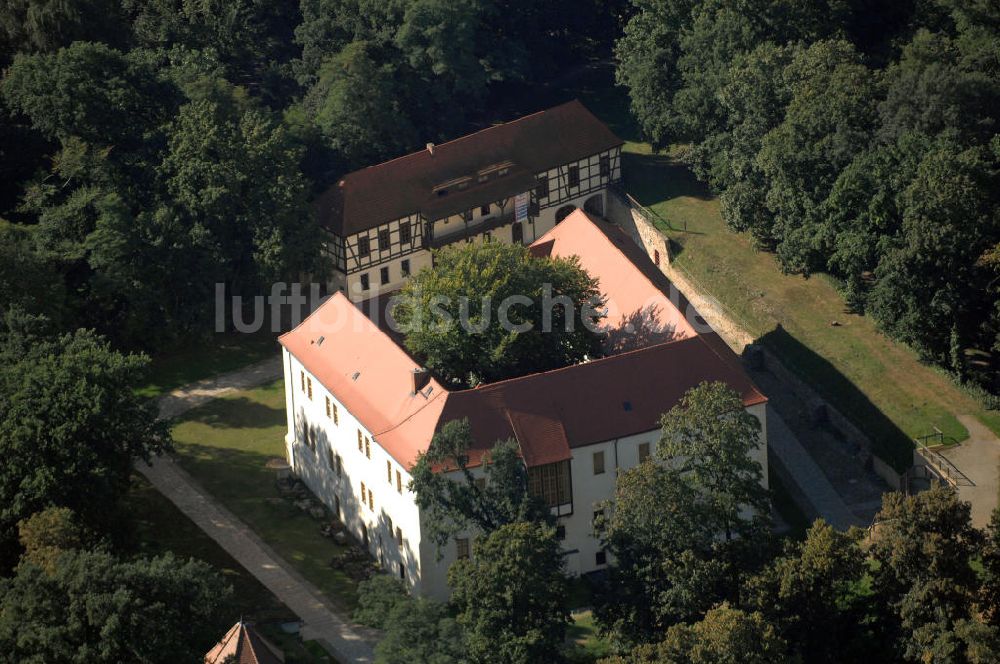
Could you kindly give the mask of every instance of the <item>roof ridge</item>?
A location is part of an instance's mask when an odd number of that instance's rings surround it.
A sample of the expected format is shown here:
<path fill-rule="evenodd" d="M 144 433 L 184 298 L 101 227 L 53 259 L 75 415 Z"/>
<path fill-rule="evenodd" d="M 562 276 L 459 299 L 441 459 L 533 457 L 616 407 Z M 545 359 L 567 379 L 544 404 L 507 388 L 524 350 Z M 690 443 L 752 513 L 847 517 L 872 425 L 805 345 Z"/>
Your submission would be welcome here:
<path fill-rule="evenodd" d="M 500 122 L 434 145 L 435 149 L 450 145 L 495 129 L 499 127 L 516 124 L 520 122 L 562 107 L 574 104 L 582 104 L 577 97 L 569 101 L 503 122 Z M 421 154 L 426 151 L 425 147 L 376 164 L 371 165 L 350 172 L 341 177 L 338 183 L 353 175 L 377 168 Z"/>
<path fill-rule="evenodd" d="M 500 380 L 486 384 L 481 384 L 475 387 L 449 392 L 453 395 L 458 395 L 476 392 L 484 392 L 494 387 L 513 382 L 525 380 L 538 376 L 549 375 L 578 368 L 607 362 L 637 354 L 662 349 L 667 346 L 679 344 L 701 338 L 699 334 L 694 336 L 676 339 L 628 350 L 578 363 Z"/>
<path fill-rule="evenodd" d="M 669 300 L 670 298 L 669 294 L 663 293 L 661 288 L 641 269 L 601 227 L 597 220 L 581 208 L 579 208 L 566 218 L 568 220 L 578 212 L 582 213 L 601 234 L 607 239 L 609 243 L 625 260 L 630 265 L 635 269 L 645 281 Z M 548 231 L 535 241 L 531 246 L 543 241 L 550 234 L 557 230 L 558 226 L 554 226 Z M 666 274 L 661 272 L 668 282 L 676 287 L 671 279 Z M 637 244 L 636 249 L 642 249 Z M 643 251 L 643 255 L 648 259 L 648 257 Z M 626 235 L 626 239 L 632 240 Z M 555 238 L 551 241 L 555 242 Z"/>

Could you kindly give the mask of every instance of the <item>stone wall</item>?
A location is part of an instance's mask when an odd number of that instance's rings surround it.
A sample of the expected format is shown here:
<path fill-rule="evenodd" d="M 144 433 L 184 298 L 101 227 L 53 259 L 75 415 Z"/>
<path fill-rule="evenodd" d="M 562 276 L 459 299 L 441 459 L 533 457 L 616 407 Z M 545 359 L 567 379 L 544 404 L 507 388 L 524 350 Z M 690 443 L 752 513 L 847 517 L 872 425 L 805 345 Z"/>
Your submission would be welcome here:
<path fill-rule="evenodd" d="M 653 262 L 662 269 L 668 265 L 670 261 L 669 244 L 666 238 L 647 217 L 640 207 L 627 199 L 619 192 L 609 189 L 607 197 L 607 208 L 606 212 L 608 220 L 618 225 L 629 234 L 638 246 L 642 247 Z"/>

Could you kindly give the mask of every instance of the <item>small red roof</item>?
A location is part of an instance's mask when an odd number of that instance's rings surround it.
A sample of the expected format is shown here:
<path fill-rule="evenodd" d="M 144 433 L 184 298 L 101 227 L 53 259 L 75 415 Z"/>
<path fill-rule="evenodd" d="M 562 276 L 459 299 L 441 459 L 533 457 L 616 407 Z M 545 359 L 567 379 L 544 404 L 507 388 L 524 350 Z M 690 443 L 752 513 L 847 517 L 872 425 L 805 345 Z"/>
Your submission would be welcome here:
<path fill-rule="evenodd" d="M 241 620 L 230 629 L 219 643 L 214 646 L 206 655 L 204 660 L 205 664 L 282 664 L 285 660 L 283 653 L 269 641 L 262 636 L 250 625 Z"/>
<path fill-rule="evenodd" d="M 534 187 L 536 173 L 619 146 L 623 141 L 575 99 L 556 107 L 488 128 L 433 147 L 433 153 L 426 149 L 350 173 L 325 191 L 316 201 L 317 216 L 322 226 L 341 236 L 353 234 L 412 214 L 421 213 L 433 219 L 471 209 L 488 201 L 501 200 Z M 503 164 L 507 169 L 507 175 L 492 177 L 482 184 L 478 180 L 479 170 Z M 463 177 L 472 178 L 465 189 L 449 186 L 447 195 L 438 195 L 434 188 Z"/>

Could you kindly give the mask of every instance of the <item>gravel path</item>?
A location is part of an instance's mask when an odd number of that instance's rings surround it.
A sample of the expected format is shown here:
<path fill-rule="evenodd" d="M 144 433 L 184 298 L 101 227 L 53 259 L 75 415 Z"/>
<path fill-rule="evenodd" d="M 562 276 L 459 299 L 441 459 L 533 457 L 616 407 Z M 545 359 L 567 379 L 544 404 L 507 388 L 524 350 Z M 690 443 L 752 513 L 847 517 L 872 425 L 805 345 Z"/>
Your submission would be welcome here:
<path fill-rule="evenodd" d="M 303 621 L 302 635 L 305 640 L 318 640 L 340 663 L 372 662 L 377 633 L 372 630 L 353 624 L 325 599 L 318 589 L 300 575 L 238 518 L 205 491 L 169 457 L 159 457 L 149 466 L 140 463 L 137 468 L 155 487 L 264 585 Z M 270 382 L 281 377 L 281 361 L 278 357 L 226 374 L 180 388 L 160 399 L 160 418 L 175 417 L 210 400 L 234 391 Z"/>

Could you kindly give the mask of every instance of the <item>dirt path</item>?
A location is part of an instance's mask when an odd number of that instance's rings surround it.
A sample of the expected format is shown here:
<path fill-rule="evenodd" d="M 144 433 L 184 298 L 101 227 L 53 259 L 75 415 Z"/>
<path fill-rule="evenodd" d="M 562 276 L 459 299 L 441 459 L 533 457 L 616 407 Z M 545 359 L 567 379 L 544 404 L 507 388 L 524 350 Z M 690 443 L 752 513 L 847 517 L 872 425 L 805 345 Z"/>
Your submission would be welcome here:
<path fill-rule="evenodd" d="M 254 576 L 303 621 L 302 634 L 305 639 L 318 641 L 341 663 L 374 661 L 373 648 L 378 636 L 374 631 L 353 624 L 324 599 L 319 590 L 300 575 L 237 517 L 224 507 L 202 488 L 170 458 L 158 457 L 150 467 L 140 463 L 137 469 L 165 496 Z M 281 361 L 279 356 L 239 370 L 180 388 L 160 399 L 160 418 L 175 417 L 189 410 L 228 393 L 270 382 L 281 377 Z"/>
<path fill-rule="evenodd" d="M 961 498 L 970 502 L 972 506 L 972 523 L 978 527 L 984 527 L 989 523 L 993 510 L 998 506 L 998 493 L 1000 486 L 998 479 L 998 469 L 1000 469 L 1000 440 L 985 426 L 972 416 L 966 415 L 958 415 L 958 420 L 969 430 L 969 438 L 956 446 L 947 449 L 940 452 L 974 483 L 974 486 L 958 485 L 958 492 Z"/>

